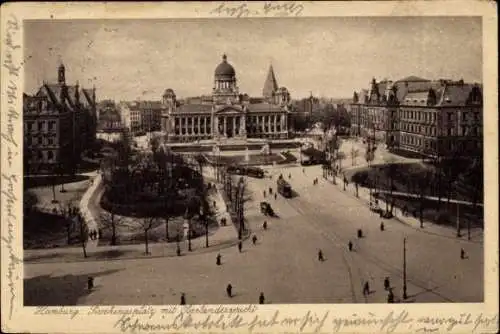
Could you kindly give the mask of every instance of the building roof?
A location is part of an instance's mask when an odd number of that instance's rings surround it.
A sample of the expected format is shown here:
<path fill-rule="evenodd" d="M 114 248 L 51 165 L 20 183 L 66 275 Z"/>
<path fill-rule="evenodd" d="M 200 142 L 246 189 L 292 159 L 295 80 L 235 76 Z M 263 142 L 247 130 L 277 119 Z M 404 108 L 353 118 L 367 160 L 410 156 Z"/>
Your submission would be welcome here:
<path fill-rule="evenodd" d="M 479 98 L 482 103 L 482 95 L 480 86 L 471 84 L 459 83 L 448 83 L 439 91 L 438 98 L 437 106 L 467 106 L 468 102 L 474 87 L 479 91 Z"/>
<path fill-rule="evenodd" d="M 252 104 L 248 105 L 248 108 L 249 112 L 277 112 L 282 111 L 282 108 L 278 105 L 271 104 L 267 103 L 255 103 L 257 104 Z"/>
<path fill-rule="evenodd" d="M 416 92 L 410 92 L 405 96 L 403 101 L 401 101 L 401 104 L 406 105 L 426 106 L 428 101 L 429 92 L 427 91 L 418 91 Z"/>
<path fill-rule="evenodd" d="M 163 105 L 162 105 L 161 101 L 137 101 L 137 108 L 142 109 L 163 109 Z"/>
<path fill-rule="evenodd" d="M 212 110 L 212 105 L 206 104 L 182 104 L 184 105 L 180 105 L 176 110 L 176 114 L 177 112 L 182 113 L 204 113 L 211 112 Z"/>
<path fill-rule="evenodd" d="M 427 82 L 431 80 L 421 78 L 416 76 L 412 76 L 414 75 L 410 76 L 409 76 L 396 81 L 397 82 Z"/>
<path fill-rule="evenodd" d="M 278 86 L 276 78 L 273 69 L 272 65 L 270 65 L 269 69 L 263 89 L 263 96 L 267 98 L 268 98 L 272 97 L 274 92 L 278 89 Z"/>
<path fill-rule="evenodd" d="M 236 74 L 234 68 L 227 61 L 227 56 L 224 54 L 222 58 L 223 59 L 221 63 L 216 67 L 215 72 L 215 77 L 234 77 Z"/>

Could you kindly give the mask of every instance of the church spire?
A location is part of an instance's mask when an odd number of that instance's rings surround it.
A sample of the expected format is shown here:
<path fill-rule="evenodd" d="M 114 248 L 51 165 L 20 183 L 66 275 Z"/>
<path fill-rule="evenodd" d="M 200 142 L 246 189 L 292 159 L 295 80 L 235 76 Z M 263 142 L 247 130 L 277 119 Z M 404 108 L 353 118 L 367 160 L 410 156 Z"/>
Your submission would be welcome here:
<path fill-rule="evenodd" d="M 264 84 L 263 93 L 263 97 L 266 98 L 272 98 L 274 93 L 278 88 L 278 86 L 276 78 L 273 70 L 272 63 L 269 68 L 269 69 L 266 80 Z"/>

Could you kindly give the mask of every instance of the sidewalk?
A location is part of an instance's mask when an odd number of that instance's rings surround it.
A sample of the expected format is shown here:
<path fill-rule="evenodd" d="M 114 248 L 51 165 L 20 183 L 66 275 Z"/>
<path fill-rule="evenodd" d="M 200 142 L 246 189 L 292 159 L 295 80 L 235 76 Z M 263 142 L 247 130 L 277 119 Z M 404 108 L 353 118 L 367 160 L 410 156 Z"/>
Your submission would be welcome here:
<path fill-rule="evenodd" d="M 424 233 L 439 235 L 443 237 L 451 238 L 474 243 L 482 244 L 484 235 L 482 228 L 471 228 L 471 234 L 472 240 L 467 240 L 467 232 L 462 228 L 462 238 L 457 238 L 456 233 L 456 229 L 448 226 L 440 226 L 430 221 L 424 220 L 424 227 L 420 228 L 420 219 L 409 216 L 404 216 L 399 208 L 394 207 L 393 213 L 394 215 L 394 219 Z M 369 207 L 370 202 L 370 194 L 369 189 L 362 187 L 358 187 L 358 195 L 357 199 L 363 202 Z M 356 192 L 354 183 L 349 183 L 344 192 L 351 197 L 356 198 Z M 336 186 L 341 189 L 343 189 L 343 182 L 342 178 L 336 177 Z M 385 208 L 386 202 L 379 198 L 378 200 L 380 208 Z M 331 176 L 327 180 L 332 184 L 333 184 Z"/>

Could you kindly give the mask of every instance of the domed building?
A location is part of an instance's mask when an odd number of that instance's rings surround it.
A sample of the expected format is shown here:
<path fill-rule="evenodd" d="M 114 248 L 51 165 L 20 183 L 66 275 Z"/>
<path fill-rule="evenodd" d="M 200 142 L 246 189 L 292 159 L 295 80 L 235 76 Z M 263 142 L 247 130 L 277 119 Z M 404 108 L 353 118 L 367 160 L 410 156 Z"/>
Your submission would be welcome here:
<path fill-rule="evenodd" d="M 176 100 L 176 95 L 172 89 L 166 89 L 162 99 L 163 108 L 162 119 L 162 130 L 170 142 L 187 142 L 199 140 L 233 138 L 241 139 L 252 138 L 266 138 L 271 139 L 288 138 L 288 117 L 290 109 L 290 94 L 285 87 L 278 88 L 273 70 L 271 65 L 267 78 L 272 78 L 273 82 L 269 84 L 266 80 L 263 97 L 252 98 L 245 94 L 241 94 L 237 85 L 236 69 L 228 62 L 228 58 L 224 53 L 221 63 L 216 66 L 214 73 L 214 83 L 211 96 L 206 96 L 196 99 L 188 99 L 184 104 Z"/>

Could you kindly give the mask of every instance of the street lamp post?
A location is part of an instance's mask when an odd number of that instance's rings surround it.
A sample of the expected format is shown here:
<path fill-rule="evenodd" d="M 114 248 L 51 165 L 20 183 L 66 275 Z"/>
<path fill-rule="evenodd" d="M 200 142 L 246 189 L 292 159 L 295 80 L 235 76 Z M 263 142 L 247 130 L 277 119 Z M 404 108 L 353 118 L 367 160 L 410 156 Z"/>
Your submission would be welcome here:
<path fill-rule="evenodd" d="M 404 241 L 403 244 L 403 299 L 407 300 L 407 289 L 406 270 L 406 236 L 403 241 Z"/>
<path fill-rule="evenodd" d="M 460 238 L 461 236 L 460 222 L 459 215 L 459 204 L 457 201 L 457 219 L 456 217 L 457 221 L 456 220 L 457 227 L 456 225 L 457 229 L 457 235 L 456 233 L 457 238 Z"/>

